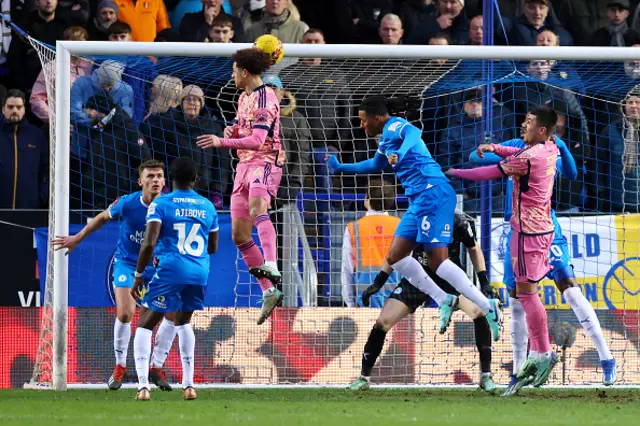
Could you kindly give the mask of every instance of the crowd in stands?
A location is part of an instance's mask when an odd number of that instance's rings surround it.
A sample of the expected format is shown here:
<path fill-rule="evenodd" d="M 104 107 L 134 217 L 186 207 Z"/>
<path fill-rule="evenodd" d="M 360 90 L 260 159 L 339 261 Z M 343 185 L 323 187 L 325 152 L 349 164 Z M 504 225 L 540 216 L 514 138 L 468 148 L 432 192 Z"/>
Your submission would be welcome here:
<path fill-rule="evenodd" d="M 273 34 L 285 43 L 346 43 L 402 45 L 483 45 L 483 0 L 90 0 L 13 0 L 1 2 L 4 17 L 44 44 L 53 45 L 59 40 L 231 43 L 251 42 L 263 34 Z M 157 58 L 131 57 L 93 62 L 73 56 L 71 67 L 71 196 L 74 208 L 102 209 L 117 196 L 134 187 L 136 162 L 152 156 L 167 163 L 178 156 L 191 155 L 202 166 L 198 189 L 221 208 L 228 199 L 234 161 L 233 154 L 223 150 L 200 150 L 195 144 L 197 135 L 220 132 L 232 119 L 237 92 L 221 83 L 216 93 L 192 80 L 156 70 Z M 640 207 L 640 88 L 615 99 L 606 93 L 590 93 L 582 87 L 580 71 L 558 60 L 530 61 L 518 69 L 530 79 L 521 84 L 495 84 L 492 105 L 492 135 L 483 134 L 483 95 L 477 87 L 435 101 L 424 99 L 414 107 L 428 147 L 443 167 L 466 165 L 473 148 L 489 139 L 495 143 L 519 136 L 518 128 L 530 107 L 550 103 L 561 113 L 557 135 L 568 141 L 581 172 L 577 182 L 559 181 L 556 203 L 560 210 L 637 211 Z M 361 96 L 349 93 L 351 81 L 340 67 L 327 66 L 320 58 L 305 58 L 287 64 L 278 74 L 265 77 L 265 83 L 273 87 L 282 101 L 282 138 L 289 154 L 279 198 L 291 200 L 307 185 L 330 190 L 338 182 L 330 177 L 323 159 L 328 153 L 339 152 L 344 160 L 359 161 L 372 154 L 376 142 L 367 140 L 358 128 L 356 108 Z M 2 104 L 0 143 L 0 208 L 46 208 L 48 204 L 50 101 L 46 81 L 54 72 L 55 62 L 42 62 L 37 50 L 4 23 L 0 54 L 0 97 Z M 570 46 L 575 45 L 640 47 L 640 0 L 497 0 L 501 15 L 495 21 L 495 44 L 525 46 Z M 631 84 L 640 80 L 640 60 L 622 63 L 601 77 Z M 472 211 L 480 194 L 478 186 L 455 182 Z M 229 81 L 229 60 L 220 63 L 220 78 Z M 502 187 L 494 184 L 495 209 L 501 208 Z M 431 62 L 432 67 L 453 68 L 450 61 Z M 339 185 L 356 188 L 361 183 L 344 180 Z M 317 208 L 331 209 L 330 203 L 317 203 Z"/>

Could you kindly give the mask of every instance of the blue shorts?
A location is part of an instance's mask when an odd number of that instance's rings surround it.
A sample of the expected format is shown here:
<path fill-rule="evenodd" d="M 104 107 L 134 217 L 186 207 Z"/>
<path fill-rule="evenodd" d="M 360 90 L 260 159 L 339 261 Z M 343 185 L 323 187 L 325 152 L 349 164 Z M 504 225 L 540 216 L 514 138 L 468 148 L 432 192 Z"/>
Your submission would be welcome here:
<path fill-rule="evenodd" d="M 136 263 L 130 260 L 125 260 L 114 258 L 113 261 L 113 265 L 112 284 L 114 288 L 132 288 L 134 281 L 134 274 L 136 270 Z M 143 278 L 146 285 L 150 281 L 155 271 L 149 269 L 145 271 Z"/>
<path fill-rule="evenodd" d="M 430 188 L 413 198 L 407 211 L 403 216 L 395 232 L 395 236 L 425 245 L 425 247 L 447 247 L 452 241 L 454 216 L 457 203 L 456 193 L 450 184 L 442 184 Z"/>
<path fill-rule="evenodd" d="M 573 268 L 566 238 L 563 236 L 560 228 L 557 225 L 554 234 L 554 239 L 550 248 L 549 257 L 549 263 L 553 268 L 546 277 L 555 281 L 555 274 L 568 268 Z M 516 283 L 509 253 L 511 238 L 513 231 L 510 229 L 506 238 L 506 242 L 507 252 L 504 259 L 504 271 L 503 282 L 506 286 L 508 290 L 516 290 Z"/>
<path fill-rule="evenodd" d="M 152 282 L 148 285 L 148 290 L 141 301 L 141 306 L 163 314 L 180 311 L 187 312 L 192 312 L 204 309 L 204 300 L 206 292 L 206 286 L 198 285 L 176 284 L 160 284 Z"/>

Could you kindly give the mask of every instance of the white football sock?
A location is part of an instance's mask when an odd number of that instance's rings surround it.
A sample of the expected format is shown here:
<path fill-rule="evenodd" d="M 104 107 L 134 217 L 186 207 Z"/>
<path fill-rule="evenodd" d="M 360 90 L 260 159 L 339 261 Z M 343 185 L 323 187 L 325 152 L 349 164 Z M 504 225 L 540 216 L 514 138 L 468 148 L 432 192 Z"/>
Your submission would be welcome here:
<path fill-rule="evenodd" d="M 450 284 L 461 294 L 478 306 L 482 312 L 486 314 L 491 311 L 491 305 L 487 297 L 483 295 L 479 288 L 472 283 L 467 275 L 463 270 L 450 260 L 446 259 L 437 269 L 436 274 Z"/>
<path fill-rule="evenodd" d="M 126 368 L 128 349 L 131 336 L 131 323 L 123 323 L 117 317 L 114 324 L 113 339 L 114 349 L 116 361 L 116 365 L 120 365 Z"/>
<path fill-rule="evenodd" d="M 149 361 L 151 353 L 152 339 L 152 331 L 141 327 L 137 327 L 134 339 L 134 355 L 137 375 L 138 377 L 138 390 L 145 388 L 150 390 L 149 379 L 148 381 L 149 367 Z"/>
<path fill-rule="evenodd" d="M 433 299 L 439 306 L 446 302 L 448 295 L 441 289 L 436 284 L 427 274 L 420 263 L 410 255 L 391 265 L 393 269 L 409 281 L 412 285 L 433 298 Z"/>
<path fill-rule="evenodd" d="M 182 382 L 183 389 L 194 386 L 194 364 L 195 342 L 195 335 L 191 324 L 186 324 L 181 326 L 177 326 L 179 341 L 179 346 L 183 371 L 183 384 Z"/>
<path fill-rule="evenodd" d="M 593 341 L 598 352 L 600 360 L 606 360 L 614 358 L 604 338 L 598 318 L 592 306 L 582 293 L 580 287 L 572 287 L 565 290 L 563 294 L 564 297 L 570 305 L 576 316 L 588 335 Z"/>
<path fill-rule="evenodd" d="M 154 368 L 162 368 L 163 365 L 168 355 L 177 332 L 175 324 L 171 321 L 165 318 L 158 329 L 155 338 L 155 345 L 153 350 L 151 366 Z"/>
<path fill-rule="evenodd" d="M 513 374 L 518 374 L 521 370 L 527 358 L 527 349 L 529 337 L 528 328 L 526 321 L 526 314 L 524 308 L 519 300 L 515 298 L 510 298 L 510 308 L 511 314 L 510 329 L 513 358 Z"/>
<path fill-rule="evenodd" d="M 277 271 L 278 270 L 278 266 L 277 261 L 266 261 L 265 259 L 265 266 L 271 267 Z"/>

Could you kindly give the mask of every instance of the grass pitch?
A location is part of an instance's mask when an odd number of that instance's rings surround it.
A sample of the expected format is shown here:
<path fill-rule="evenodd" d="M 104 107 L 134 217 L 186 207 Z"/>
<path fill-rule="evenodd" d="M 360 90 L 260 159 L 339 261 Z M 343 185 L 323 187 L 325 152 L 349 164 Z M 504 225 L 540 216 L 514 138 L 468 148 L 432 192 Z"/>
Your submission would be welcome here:
<path fill-rule="evenodd" d="M 399 390 L 375 389 L 361 393 L 352 393 L 339 389 L 202 389 L 198 391 L 198 401 L 182 401 L 182 392 L 178 390 L 166 393 L 154 389 L 151 402 L 134 402 L 135 390 L 125 389 L 115 392 L 104 390 L 72 390 L 65 393 L 46 391 L 12 390 L 0 390 L 0 425 L 49 425 L 57 424 L 66 426 L 127 425 L 231 425 L 290 426 L 390 425 L 411 423 L 429 425 L 536 425 L 584 426 L 605 424 L 636 425 L 640 418 L 640 389 L 612 389 L 564 390 L 523 390 L 520 396 L 509 398 L 487 395 L 474 390 L 417 389 Z"/>

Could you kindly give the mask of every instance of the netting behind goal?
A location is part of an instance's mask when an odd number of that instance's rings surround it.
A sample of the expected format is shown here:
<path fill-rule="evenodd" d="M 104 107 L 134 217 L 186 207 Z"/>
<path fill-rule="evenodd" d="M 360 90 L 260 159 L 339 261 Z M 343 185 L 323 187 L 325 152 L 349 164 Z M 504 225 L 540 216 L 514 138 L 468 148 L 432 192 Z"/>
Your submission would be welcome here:
<path fill-rule="evenodd" d="M 401 216 L 409 204 L 390 169 L 377 176 L 329 176 L 324 157 L 335 152 L 344 163 L 372 158 L 377 148 L 376 141 L 365 136 L 358 119 L 358 105 L 368 95 L 385 94 L 401 106 L 399 113 L 422 130 L 425 143 L 442 167 L 473 167 L 468 158 L 478 144 L 516 139 L 528 109 L 548 103 L 562 114 L 556 134 L 566 142 L 577 163 L 578 179 L 557 178 L 554 200 L 580 286 L 597 311 L 608 343 L 618 360 L 620 383 L 640 384 L 638 333 L 640 229 L 638 188 L 640 97 L 637 62 L 494 61 L 494 79 L 484 80 L 481 60 L 287 59 L 272 70 L 282 82 L 281 136 L 287 156 L 282 182 L 270 214 L 277 228 L 285 302 L 264 326 L 256 326 L 261 291 L 232 243 L 228 209 L 236 161 L 233 151 L 199 149 L 195 143 L 197 135 L 220 132 L 234 120 L 238 92 L 231 79 L 232 64 L 229 58 L 163 57 L 87 57 L 72 57 L 71 123 L 57 123 L 72 126 L 70 183 L 71 233 L 77 233 L 88 220 L 120 196 L 137 190 L 137 166 L 152 156 L 168 165 L 177 156 L 192 156 L 201 166 L 197 192 L 221 204 L 220 252 L 213 257 L 205 309 L 193 317 L 197 338 L 196 381 L 200 383 L 346 383 L 358 376 L 362 349 L 380 309 L 345 307 L 341 273 L 343 238 L 348 223 L 366 215 L 363 201 L 368 187 L 383 178 L 396 191 L 390 214 Z M 113 256 L 119 224 L 113 222 L 81 245 L 69 258 L 69 383 L 104 383 L 113 369 Z M 447 335 L 437 335 L 437 310 L 424 307 L 392 329 L 373 376 L 375 383 L 467 384 L 476 382 L 479 369 L 472 322 L 458 313 Z M 597 351 L 552 281 L 544 280 L 539 293 L 549 313 L 549 330 L 556 348 L 565 351 L 565 367 L 553 374 L 552 384 L 583 384 L 599 382 L 601 372 Z M 22 311 L 18 316 L 27 328 L 41 323 L 39 345 L 33 344 L 28 359 L 35 362 L 33 382 L 51 381 L 51 344 L 52 258 L 47 259 L 42 316 Z M 502 282 L 506 226 L 503 220 L 506 181 L 495 181 L 491 187 L 491 279 L 505 302 L 508 298 Z M 34 42 L 43 62 L 51 112 L 51 150 L 64 141 L 55 141 L 55 52 Z M 493 375 L 499 383 L 507 383 L 511 368 L 507 305 L 504 338 L 493 346 Z M 482 223 L 479 185 L 455 181 L 461 209 Z M 181 371 L 176 342 L 166 364 L 170 382 L 179 380 Z M 483 114 L 482 87 L 492 87 L 492 121 Z M 36 233 L 39 254 L 46 255 L 49 232 Z M 31 375 L 23 365 L 16 382 Z M 133 346 L 129 346 L 129 367 L 133 367 Z"/>

